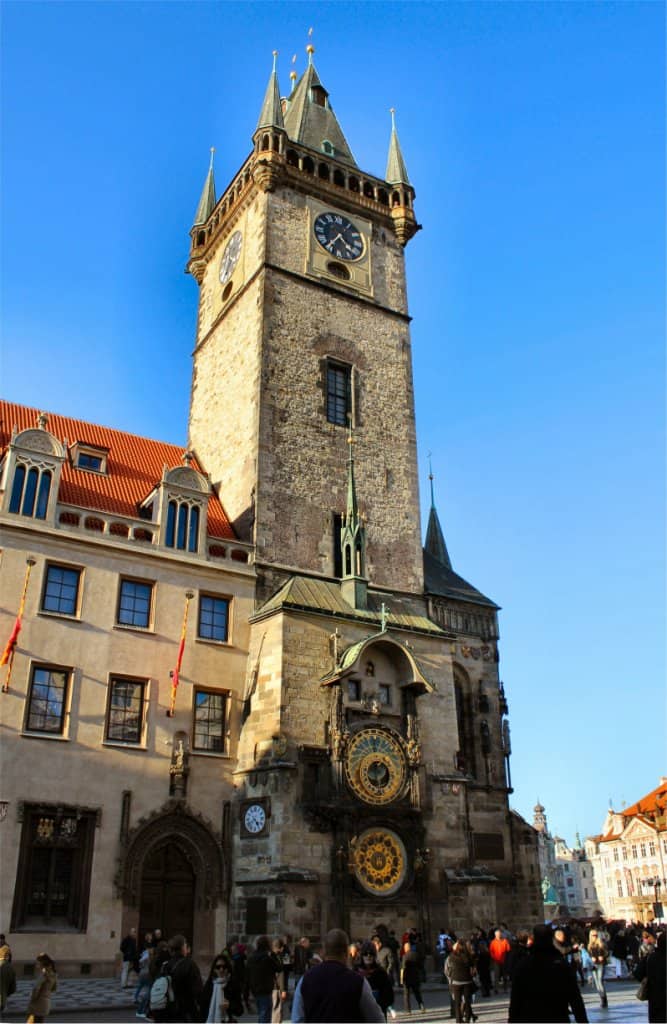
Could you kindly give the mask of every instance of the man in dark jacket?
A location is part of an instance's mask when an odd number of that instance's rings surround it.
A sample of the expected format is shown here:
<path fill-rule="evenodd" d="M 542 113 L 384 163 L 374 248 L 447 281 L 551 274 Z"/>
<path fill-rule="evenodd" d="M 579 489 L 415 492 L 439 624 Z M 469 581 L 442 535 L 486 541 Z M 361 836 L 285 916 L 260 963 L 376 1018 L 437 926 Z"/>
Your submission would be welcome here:
<path fill-rule="evenodd" d="M 312 1024 L 316 1022 L 327 1022 L 331 1024 L 345 1024 L 349 1022 L 374 1022 L 384 1024 L 384 1013 L 374 998 L 367 980 L 346 967 L 349 938 L 342 929 L 333 929 L 327 933 L 324 946 L 325 962 L 311 968 L 302 978 L 295 991 L 291 1017 L 293 1024 Z"/>
<path fill-rule="evenodd" d="M 249 989 L 255 999 L 258 1015 L 258 1024 L 270 1024 L 272 1016 L 272 1007 L 273 993 L 276 988 L 276 975 L 281 967 L 271 952 L 271 941 L 267 935 L 258 936 L 254 952 L 249 958 L 246 965 L 246 978 Z"/>
<path fill-rule="evenodd" d="M 191 949 L 184 935 L 176 935 L 170 940 L 169 947 L 171 957 L 165 969 L 165 973 L 171 976 L 175 1005 L 169 1015 L 171 1019 L 181 1022 L 193 1022 L 199 1020 L 199 1002 L 203 987 L 201 974 L 197 965 L 191 957 Z"/>
<path fill-rule="evenodd" d="M 570 1021 L 570 1007 L 578 1023 L 585 1024 L 588 1020 L 578 984 L 567 963 L 554 947 L 551 927 L 539 924 L 533 931 L 533 943 L 529 955 L 517 966 L 512 985 L 508 1021 L 515 1024 L 557 1024 Z"/>
<path fill-rule="evenodd" d="M 137 969 L 138 957 L 138 949 L 136 928 L 131 928 L 128 934 L 123 937 L 119 947 L 122 955 L 121 984 L 121 988 L 128 988 L 132 986 L 129 983 L 129 972 Z"/>

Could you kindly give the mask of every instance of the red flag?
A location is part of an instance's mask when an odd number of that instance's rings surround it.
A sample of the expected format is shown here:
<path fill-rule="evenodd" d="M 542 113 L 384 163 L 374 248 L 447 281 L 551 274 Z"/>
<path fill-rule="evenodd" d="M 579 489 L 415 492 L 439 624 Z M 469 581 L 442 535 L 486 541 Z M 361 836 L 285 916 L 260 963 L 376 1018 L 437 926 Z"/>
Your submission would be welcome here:
<path fill-rule="evenodd" d="M 22 625 L 21 616 L 20 612 L 16 618 L 12 631 L 0 660 L 0 666 L 4 666 L 8 663 L 12 653 L 17 643 L 18 638 Z"/>
<path fill-rule="evenodd" d="M 175 669 L 171 672 L 171 695 L 170 706 L 167 712 L 167 717 L 173 717 L 175 710 L 176 693 L 179 683 L 179 675 L 184 651 L 189 603 L 193 596 L 192 592 L 187 592 L 180 641 L 177 656 Z"/>

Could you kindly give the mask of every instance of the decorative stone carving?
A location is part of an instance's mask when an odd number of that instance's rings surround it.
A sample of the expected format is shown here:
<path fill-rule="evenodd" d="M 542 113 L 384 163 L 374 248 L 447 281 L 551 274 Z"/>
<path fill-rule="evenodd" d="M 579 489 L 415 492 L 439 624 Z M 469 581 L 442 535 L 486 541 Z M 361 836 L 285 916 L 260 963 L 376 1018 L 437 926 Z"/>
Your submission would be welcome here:
<path fill-rule="evenodd" d="M 197 896 L 201 906 L 209 910 L 217 906 L 224 890 L 224 874 L 221 836 L 215 832 L 209 821 L 200 815 L 194 815 L 184 801 L 170 800 L 148 817 L 140 820 L 136 827 L 131 830 L 119 857 L 115 883 L 118 894 L 129 906 L 136 906 L 139 900 L 143 868 L 147 857 L 166 844 L 174 843 L 191 865 L 197 881 Z"/>

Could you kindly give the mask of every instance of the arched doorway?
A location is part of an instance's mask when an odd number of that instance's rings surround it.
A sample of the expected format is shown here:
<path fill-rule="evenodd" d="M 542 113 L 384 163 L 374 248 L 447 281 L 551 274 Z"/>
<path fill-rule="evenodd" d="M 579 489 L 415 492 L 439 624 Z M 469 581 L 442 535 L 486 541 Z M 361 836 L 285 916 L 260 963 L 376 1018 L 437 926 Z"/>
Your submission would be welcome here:
<path fill-rule="evenodd" d="M 204 961 L 215 954 L 217 912 L 227 892 L 222 843 L 222 838 L 202 816 L 193 814 L 184 801 L 174 799 L 140 822 L 128 834 L 120 856 L 117 886 L 123 901 L 121 930 L 124 935 L 131 926 L 142 930 L 138 933 L 160 927 L 166 940 L 176 934 L 184 934 L 193 947 L 194 956 Z"/>
<path fill-rule="evenodd" d="M 143 936 L 147 932 L 159 927 L 165 938 L 182 933 L 192 942 L 193 931 L 195 888 L 195 875 L 190 863 L 175 843 L 170 842 L 149 853 L 144 862 L 141 879 L 139 919 L 139 935 Z"/>

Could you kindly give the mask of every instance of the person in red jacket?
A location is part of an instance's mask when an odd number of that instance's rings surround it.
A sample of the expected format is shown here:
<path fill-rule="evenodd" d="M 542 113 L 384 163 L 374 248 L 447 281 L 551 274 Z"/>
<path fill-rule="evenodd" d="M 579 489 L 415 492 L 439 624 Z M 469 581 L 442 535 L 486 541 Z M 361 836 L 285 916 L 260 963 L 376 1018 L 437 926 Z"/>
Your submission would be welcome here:
<path fill-rule="evenodd" d="M 508 954 L 511 948 L 509 941 L 503 937 L 503 931 L 499 928 L 495 930 L 494 937 L 489 945 L 489 952 L 491 959 L 493 971 L 494 993 L 498 993 L 501 981 L 506 992 L 507 986 L 507 974 L 505 968 L 505 962 Z"/>

